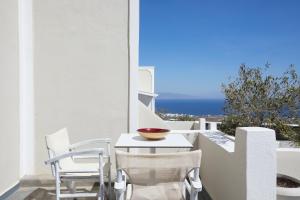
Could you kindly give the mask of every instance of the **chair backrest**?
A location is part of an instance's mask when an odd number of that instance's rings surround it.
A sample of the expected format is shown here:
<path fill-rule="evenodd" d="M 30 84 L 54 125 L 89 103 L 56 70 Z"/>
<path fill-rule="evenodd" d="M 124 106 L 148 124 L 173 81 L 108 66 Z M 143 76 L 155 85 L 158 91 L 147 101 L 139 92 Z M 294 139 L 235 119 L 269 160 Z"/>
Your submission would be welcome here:
<path fill-rule="evenodd" d="M 63 154 L 69 152 L 70 143 L 69 140 L 68 132 L 66 128 L 64 128 L 52 134 L 48 135 L 46 135 L 46 143 L 49 156 L 49 158 Z M 68 166 L 72 166 L 74 163 L 75 162 L 71 159 L 73 158 L 64 158 L 66 159 L 62 159 L 59 163 L 59 165 L 61 169 L 68 168 Z"/>
<path fill-rule="evenodd" d="M 157 154 L 136 154 L 119 151 L 116 151 L 117 167 L 119 169 L 121 169 L 126 172 L 132 184 L 141 185 L 154 185 L 159 183 L 178 182 L 183 182 L 188 172 L 195 168 L 200 168 L 202 151 L 197 149 L 196 151 L 184 152 L 171 153 Z"/>

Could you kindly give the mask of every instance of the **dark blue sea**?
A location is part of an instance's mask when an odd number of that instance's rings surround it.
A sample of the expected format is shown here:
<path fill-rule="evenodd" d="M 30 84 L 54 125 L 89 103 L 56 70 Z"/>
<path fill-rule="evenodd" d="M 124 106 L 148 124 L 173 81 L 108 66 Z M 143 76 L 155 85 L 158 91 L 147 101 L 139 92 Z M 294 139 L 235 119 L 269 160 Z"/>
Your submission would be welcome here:
<path fill-rule="evenodd" d="M 156 99 L 156 111 L 160 112 L 184 114 L 197 115 L 201 116 L 202 115 L 223 115 L 224 100 L 219 100 L 213 99 L 215 100 L 199 99 Z"/>

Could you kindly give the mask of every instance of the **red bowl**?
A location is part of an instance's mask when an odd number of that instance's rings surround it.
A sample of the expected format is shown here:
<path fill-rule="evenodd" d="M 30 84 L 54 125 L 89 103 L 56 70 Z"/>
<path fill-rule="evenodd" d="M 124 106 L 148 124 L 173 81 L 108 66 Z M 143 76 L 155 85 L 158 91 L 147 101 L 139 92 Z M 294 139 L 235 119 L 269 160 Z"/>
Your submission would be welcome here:
<path fill-rule="evenodd" d="M 154 140 L 157 139 L 161 139 L 163 138 L 167 135 L 170 130 L 166 129 L 156 128 L 142 128 L 137 130 L 140 135 L 148 139 Z"/>

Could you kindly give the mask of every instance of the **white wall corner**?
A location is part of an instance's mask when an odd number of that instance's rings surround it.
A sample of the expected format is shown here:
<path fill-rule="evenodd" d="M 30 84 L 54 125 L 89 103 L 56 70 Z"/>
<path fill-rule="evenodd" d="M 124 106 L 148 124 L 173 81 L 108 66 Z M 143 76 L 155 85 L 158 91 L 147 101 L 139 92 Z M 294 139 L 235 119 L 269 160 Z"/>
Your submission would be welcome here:
<path fill-rule="evenodd" d="M 20 178 L 26 174 L 34 174 L 34 133 L 34 105 L 33 76 L 33 47 L 32 14 L 32 0 L 19 0 L 19 57 L 20 63 L 19 62 L 20 75 L 20 111 Z"/>
<path fill-rule="evenodd" d="M 241 170 L 244 175 L 245 180 L 246 184 L 245 199 L 250 200 L 265 199 L 272 200 L 276 200 L 276 174 L 277 170 L 276 157 L 276 144 L 275 131 L 270 129 L 258 127 L 243 127 L 236 130 L 236 137 L 235 152 L 238 154 L 241 166 Z"/>
<path fill-rule="evenodd" d="M 128 27 L 129 35 L 129 125 L 128 123 L 129 128 L 129 132 L 135 132 L 138 126 L 138 78 L 139 56 L 139 14 L 140 16 L 139 9 L 139 0 L 128 0 L 129 4 L 129 29 Z"/>

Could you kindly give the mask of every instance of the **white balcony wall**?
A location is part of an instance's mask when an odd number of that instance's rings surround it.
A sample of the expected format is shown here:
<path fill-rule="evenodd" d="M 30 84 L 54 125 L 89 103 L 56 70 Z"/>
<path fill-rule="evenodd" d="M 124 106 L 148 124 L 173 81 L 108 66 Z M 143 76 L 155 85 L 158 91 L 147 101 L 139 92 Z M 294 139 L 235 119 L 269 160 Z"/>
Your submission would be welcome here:
<path fill-rule="evenodd" d="M 202 183 L 213 200 L 276 200 L 276 152 L 275 131 L 268 129 L 251 127 L 253 128 L 238 128 L 236 134 L 235 142 L 226 137 L 220 131 L 203 131 L 199 134 L 198 147 L 203 151 L 200 171 Z"/>
<path fill-rule="evenodd" d="M 19 158 L 20 160 L 19 151 L 20 151 L 19 144 L 19 100 L 19 72 L 18 33 L 18 0 L 0 0 L 0 22 L 1 26 L 0 37 L 0 178 L 1 176 L 0 185 L 0 196 L 6 191 L 18 183 L 19 177 Z"/>
<path fill-rule="evenodd" d="M 300 149 L 298 148 L 278 148 L 277 151 L 277 173 L 281 175 L 290 177 L 298 181 L 300 180 L 300 169 L 299 171 L 300 165 Z M 298 188 L 283 188 L 277 187 L 277 200 L 296 200 L 300 199 L 300 189 Z"/>
<path fill-rule="evenodd" d="M 43 162 L 47 157 L 44 136 L 64 127 L 68 128 L 71 140 L 73 142 L 91 138 L 110 137 L 115 142 L 120 133 L 128 131 L 129 101 L 129 44 L 128 30 L 129 22 L 129 6 L 128 1 L 118 0 L 33 0 L 33 24 L 34 64 L 35 120 L 35 157 L 36 173 L 50 173 L 49 168 L 45 167 Z"/>
<path fill-rule="evenodd" d="M 165 121 L 166 124 L 173 130 L 195 130 L 195 128 L 193 127 L 197 126 L 196 123 L 198 122 L 192 121 Z"/>
<path fill-rule="evenodd" d="M 277 168 L 278 174 L 285 175 L 292 177 L 298 180 L 300 180 L 300 149 L 298 148 L 278 148 L 277 153 Z"/>

